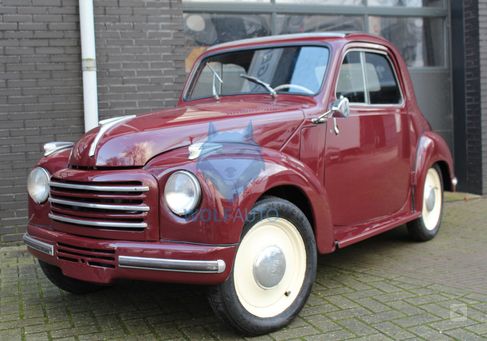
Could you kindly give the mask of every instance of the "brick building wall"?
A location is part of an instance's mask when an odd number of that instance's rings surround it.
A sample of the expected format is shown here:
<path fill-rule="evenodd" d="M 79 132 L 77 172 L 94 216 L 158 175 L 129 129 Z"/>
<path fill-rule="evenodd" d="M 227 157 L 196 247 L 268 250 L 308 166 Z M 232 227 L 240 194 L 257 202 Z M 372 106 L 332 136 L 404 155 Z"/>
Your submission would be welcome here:
<path fill-rule="evenodd" d="M 466 150 L 467 162 L 466 167 L 467 171 L 466 186 L 467 191 L 480 193 L 482 186 L 482 154 L 481 141 L 482 137 L 481 122 L 481 102 L 480 81 L 481 77 L 480 70 L 479 37 L 479 31 L 478 0 L 464 0 L 464 7 L 465 59 L 465 90 Z"/>
<path fill-rule="evenodd" d="M 451 51 L 452 55 L 453 96 L 454 108 L 454 150 L 456 174 L 459 180 L 458 190 L 480 194 L 486 193 L 485 188 L 487 180 L 483 166 L 487 157 L 482 146 L 482 139 L 486 132 L 482 127 L 482 110 L 485 105 L 482 101 L 481 80 L 486 78 L 481 73 L 481 55 L 480 50 L 481 38 L 479 24 L 486 19 L 479 18 L 479 2 L 475 0 L 466 0 L 464 1 L 451 1 L 451 8 L 452 18 L 451 23 L 452 45 Z"/>
<path fill-rule="evenodd" d="M 482 174 L 483 182 L 483 193 L 487 195 L 487 0 L 479 0 L 479 37 L 480 45 L 479 47 L 481 75 L 481 119 L 482 141 L 482 157 L 483 161 L 482 165 L 483 175 Z"/>
<path fill-rule="evenodd" d="M 156 0 L 152 1 L 142 0 L 95 0 L 95 24 L 98 72 L 100 119 L 121 115 L 141 113 L 174 105 L 176 103 L 186 75 L 184 65 L 185 50 L 181 0 Z"/>
<path fill-rule="evenodd" d="M 46 142 L 58 140 L 74 141 L 83 133 L 83 111 L 78 0 L 1 0 L 0 8 L 0 172 L 0 243 L 17 242 L 25 230 L 27 220 L 26 199 L 26 178 L 30 169 L 41 156 L 42 145 Z M 95 13 L 100 119 L 131 113 L 141 113 L 155 109 L 174 105 L 184 79 L 184 45 L 181 0 L 95 0 Z"/>

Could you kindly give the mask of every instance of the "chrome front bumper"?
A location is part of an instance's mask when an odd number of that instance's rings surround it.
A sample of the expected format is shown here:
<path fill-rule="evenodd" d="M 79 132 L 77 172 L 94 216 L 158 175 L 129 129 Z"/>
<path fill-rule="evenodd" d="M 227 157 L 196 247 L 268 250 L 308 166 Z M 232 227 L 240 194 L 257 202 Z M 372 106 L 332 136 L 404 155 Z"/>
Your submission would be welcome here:
<path fill-rule="evenodd" d="M 204 274 L 222 274 L 226 269 L 226 265 L 225 261 L 221 259 L 215 260 L 185 260 L 177 259 L 155 258 L 154 258 L 118 255 L 118 267 L 123 268 L 145 270 L 154 270 L 161 271 L 180 272 Z M 54 245 L 39 240 L 34 238 L 27 233 L 25 233 L 23 237 L 24 243 L 29 247 L 37 251 L 51 256 L 55 256 L 55 249 Z"/>
<path fill-rule="evenodd" d="M 43 242 L 32 237 L 27 233 L 26 232 L 23 236 L 23 240 L 25 244 L 33 249 L 48 255 L 53 256 L 54 256 L 54 245 Z"/>
<path fill-rule="evenodd" d="M 173 259 L 151 258 L 144 257 L 122 256 L 118 256 L 118 263 L 119 267 L 137 269 L 181 272 L 204 273 L 223 273 L 227 266 L 223 260 L 205 261 L 197 260 L 179 260 Z"/>

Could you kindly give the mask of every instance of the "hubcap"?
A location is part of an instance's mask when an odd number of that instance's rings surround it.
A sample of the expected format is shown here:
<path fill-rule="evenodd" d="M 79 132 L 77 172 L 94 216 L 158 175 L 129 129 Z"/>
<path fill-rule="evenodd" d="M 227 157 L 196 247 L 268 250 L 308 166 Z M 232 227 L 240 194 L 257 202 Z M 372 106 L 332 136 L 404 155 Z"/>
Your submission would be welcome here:
<path fill-rule="evenodd" d="M 435 205 L 436 198 L 435 189 L 436 188 L 430 187 L 429 193 L 426 198 L 425 205 L 426 203 L 426 209 L 430 212 L 432 211 Z"/>
<path fill-rule="evenodd" d="M 269 289 L 279 284 L 283 277 L 286 269 L 286 260 L 284 254 L 280 248 L 276 246 L 269 246 L 262 251 L 257 257 L 253 266 L 253 275 L 258 285 L 265 289 Z"/>

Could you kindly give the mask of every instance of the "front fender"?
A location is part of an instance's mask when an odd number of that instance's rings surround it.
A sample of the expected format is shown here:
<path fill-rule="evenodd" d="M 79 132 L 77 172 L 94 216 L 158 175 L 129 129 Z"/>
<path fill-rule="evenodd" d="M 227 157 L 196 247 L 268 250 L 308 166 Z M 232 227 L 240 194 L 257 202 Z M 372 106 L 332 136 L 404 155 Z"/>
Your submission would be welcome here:
<path fill-rule="evenodd" d="M 203 165 L 201 160 L 197 159 L 193 160 L 188 159 L 189 154 L 187 148 L 181 148 L 158 156 L 144 167 L 158 179 L 161 193 L 160 208 L 161 239 L 210 244 L 235 244 L 239 242 L 246 217 L 259 198 L 268 191 L 279 186 L 293 186 L 301 190 L 308 199 L 311 206 L 318 250 L 322 253 L 332 252 L 334 248 L 334 238 L 329 207 L 326 193 L 320 182 L 308 166 L 282 152 L 270 149 L 263 148 L 259 150 L 259 155 L 258 164 L 248 168 L 260 169 L 256 177 L 251 177 L 239 193 L 231 198 L 219 188 L 219 184 L 215 182 L 215 177 L 208 173 L 208 165 Z M 179 169 L 185 169 L 195 174 L 199 180 L 202 188 L 202 199 L 198 213 L 189 217 L 177 217 L 168 208 L 162 195 L 165 184 L 170 174 Z M 233 169 L 242 164 L 248 164 L 249 160 L 246 155 L 241 152 L 241 146 L 234 146 L 230 144 L 225 146 L 225 153 L 218 155 L 217 161 L 212 169 L 223 174 L 226 166 Z"/>
<path fill-rule="evenodd" d="M 263 194 L 277 187 L 284 186 L 291 186 L 299 189 L 307 198 L 311 207 L 311 211 L 313 216 L 315 237 L 318 249 L 320 253 L 329 253 L 334 251 L 335 247 L 335 240 L 327 192 L 322 184 L 316 176 L 315 172 L 302 162 L 284 153 L 272 150 L 265 150 L 264 157 L 266 167 L 261 176 L 265 180 L 265 186 L 253 189 L 246 202 L 241 204 L 250 209 Z"/>
<path fill-rule="evenodd" d="M 429 168 L 438 163 L 442 171 L 443 181 L 445 189 L 455 190 L 455 186 L 451 183 L 454 178 L 453 159 L 447 144 L 442 137 L 435 133 L 427 130 L 420 138 L 417 146 L 416 157 L 413 180 L 416 188 L 414 197 L 415 199 L 415 211 L 422 211 L 422 201 L 425 181 L 427 172 Z"/>

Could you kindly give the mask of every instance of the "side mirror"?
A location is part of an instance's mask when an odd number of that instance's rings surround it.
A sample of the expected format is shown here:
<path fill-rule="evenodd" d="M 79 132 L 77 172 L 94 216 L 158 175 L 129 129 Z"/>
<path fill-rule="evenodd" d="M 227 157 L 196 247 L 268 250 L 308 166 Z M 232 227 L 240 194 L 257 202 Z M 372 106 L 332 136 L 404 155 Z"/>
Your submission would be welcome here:
<path fill-rule="evenodd" d="M 350 114 L 349 100 L 345 97 L 341 96 L 332 103 L 331 110 L 332 112 L 334 117 L 348 117 Z"/>
<path fill-rule="evenodd" d="M 330 110 L 329 110 L 318 117 L 311 120 L 312 123 L 317 124 L 321 124 L 327 121 L 331 117 L 340 117 L 347 118 L 350 114 L 349 101 L 347 97 L 340 96 L 340 98 L 334 101 L 331 106 Z"/>

